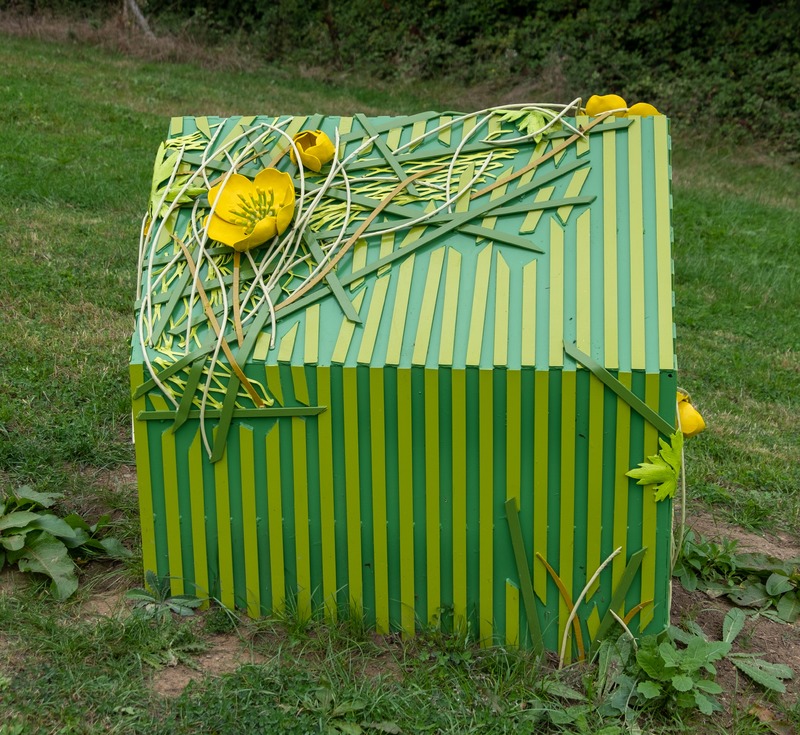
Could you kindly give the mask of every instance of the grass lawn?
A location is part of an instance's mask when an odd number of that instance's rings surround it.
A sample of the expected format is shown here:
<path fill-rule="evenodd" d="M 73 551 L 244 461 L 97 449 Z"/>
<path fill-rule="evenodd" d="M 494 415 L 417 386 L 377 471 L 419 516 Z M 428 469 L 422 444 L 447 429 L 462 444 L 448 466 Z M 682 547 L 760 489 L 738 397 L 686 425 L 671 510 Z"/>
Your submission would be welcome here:
<path fill-rule="evenodd" d="M 127 374 L 140 220 L 146 206 L 153 158 L 172 115 L 253 113 L 385 113 L 458 108 L 458 90 L 420 84 L 394 90 L 368 81 L 330 83 L 268 68 L 234 71 L 144 61 L 72 43 L 52 43 L 0 35 L 0 182 L 0 490 L 28 484 L 38 490 L 65 493 L 60 508 L 94 518 L 102 509 L 112 513 L 115 534 L 136 550 L 138 531 L 137 508 L 131 494 L 130 400 Z M 74 601 L 55 605 L 40 588 L 3 578 L 0 599 L 0 735 L 51 733 L 285 733 L 547 732 L 626 733 L 621 718 L 598 714 L 604 691 L 587 672 L 540 673 L 524 653 L 477 650 L 464 640 L 429 634 L 411 643 L 377 640 L 352 620 L 334 628 L 292 621 L 245 622 L 214 609 L 199 622 L 170 619 L 158 625 L 138 617 L 92 615 L 93 596 L 110 595 L 118 611 L 126 608 L 113 591 L 140 584 L 136 558 L 127 566 L 92 567 Z M 800 171 L 772 158 L 763 143 L 741 151 L 697 138 L 678 124 L 673 130 L 676 321 L 680 379 L 706 418 L 709 430 L 687 444 L 689 513 L 702 506 L 747 529 L 786 532 L 796 540 L 800 519 L 800 347 Z M 216 680 L 190 673 L 223 634 L 236 642 L 238 659 Z M 154 683 L 164 670 L 179 669 L 197 680 L 177 697 L 162 697 Z M 646 711 L 638 715 L 643 731 L 676 732 L 692 724 Z M 734 706 L 725 714 L 738 732 L 761 732 L 755 718 Z M 800 706 L 776 700 L 774 710 L 800 727 Z"/>

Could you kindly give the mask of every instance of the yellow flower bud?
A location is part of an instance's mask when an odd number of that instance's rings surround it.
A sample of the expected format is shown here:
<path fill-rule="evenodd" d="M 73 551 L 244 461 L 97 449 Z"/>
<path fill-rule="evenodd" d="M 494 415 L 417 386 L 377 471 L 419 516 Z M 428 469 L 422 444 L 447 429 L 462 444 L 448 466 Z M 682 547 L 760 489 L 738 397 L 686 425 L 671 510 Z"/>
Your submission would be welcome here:
<path fill-rule="evenodd" d="M 333 144 L 328 135 L 320 130 L 303 131 L 295 135 L 293 140 L 299 152 L 303 166 L 315 172 L 319 172 L 324 164 L 332 160 L 335 152 Z M 297 163 L 294 148 L 290 153 L 292 163 Z"/>
<path fill-rule="evenodd" d="M 615 116 L 623 116 L 628 105 L 623 98 L 618 95 L 612 94 L 600 96 L 594 94 L 587 102 L 585 108 L 586 114 L 590 116 L 596 116 L 602 113 L 613 110 L 620 110 L 614 113 Z"/>
<path fill-rule="evenodd" d="M 679 424 L 684 437 L 689 438 L 700 433 L 707 427 L 702 416 L 694 407 L 690 401 L 689 395 L 684 392 L 679 391 L 677 395 L 678 401 L 678 406 Z"/>

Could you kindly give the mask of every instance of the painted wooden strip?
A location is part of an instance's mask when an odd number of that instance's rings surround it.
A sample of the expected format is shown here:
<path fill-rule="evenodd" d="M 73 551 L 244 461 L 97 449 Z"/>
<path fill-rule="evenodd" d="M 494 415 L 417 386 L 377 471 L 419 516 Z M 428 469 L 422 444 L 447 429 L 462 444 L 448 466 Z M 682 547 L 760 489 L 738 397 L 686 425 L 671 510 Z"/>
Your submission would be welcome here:
<path fill-rule="evenodd" d="M 516 648 L 519 644 L 519 588 L 507 579 L 506 582 L 506 610 L 505 633 L 505 645 Z"/>
<path fill-rule="evenodd" d="M 381 241 L 378 261 L 381 261 L 394 253 L 395 237 L 395 233 L 387 233 L 381 236 Z M 386 274 L 390 269 L 390 263 L 386 262 L 381 265 L 377 268 L 377 274 L 380 276 Z"/>
<path fill-rule="evenodd" d="M 376 627 L 377 631 L 384 634 L 389 632 L 388 551 L 386 493 L 386 455 L 384 393 L 384 369 L 376 368 L 369 370 L 371 461 L 371 477 L 373 522 L 375 605 Z"/>
<path fill-rule="evenodd" d="M 630 481 L 625 474 L 630 468 L 630 438 L 631 408 L 624 400 L 617 398 L 617 415 L 615 443 L 615 468 L 614 507 L 613 548 L 622 547 L 623 551 L 612 561 L 612 586 L 616 589 L 624 572 L 628 553 L 627 546 L 628 504 L 628 497 Z M 621 384 L 630 390 L 633 376 L 629 373 L 622 373 L 618 377 Z"/>
<path fill-rule="evenodd" d="M 467 401 L 466 382 L 466 374 L 464 370 L 453 370 L 451 375 L 452 409 L 452 502 L 453 552 L 453 596 L 455 625 L 466 622 L 468 613 L 467 604 L 467 576 L 466 561 L 468 556 L 467 549 L 467 479 L 466 475 L 467 455 L 467 444 L 466 405 Z"/>
<path fill-rule="evenodd" d="M 299 321 L 291 327 L 280 341 L 278 349 L 278 362 L 291 362 L 296 338 L 298 333 Z"/>
<path fill-rule="evenodd" d="M 221 458 L 214 465 L 216 514 L 220 592 L 220 601 L 226 607 L 233 610 L 235 606 L 231 524 L 230 495 L 228 469 L 229 454 L 226 446 L 223 450 Z"/>
<path fill-rule="evenodd" d="M 529 161 L 527 166 L 541 158 L 550 142 L 548 138 L 544 138 L 534 147 Z M 519 180 L 518 186 L 524 185 L 530 183 L 537 172 L 537 166 L 523 173 Z"/>
<path fill-rule="evenodd" d="M 586 621 L 590 640 L 595 640 L 601 623 L 598 610 L 596 605 L 594 605 Z"/>
<path fill-rule="evenodd" d="M 483 339 L 485 328 L 485 318 L 488 295 L 488 288 L 491 269 L 491 259 L 493 247 L 490 243 L 477 256 L 475 279 L 472 294 L 472 307 L 467 345 L 466 364 L 470 366 L 476 366 L 480 364 Z"/>
<path fill-rule="evenodd" d="M 658 324 L 659 346 L 659 366 L 661 370 L 674 370 L 674 353 L 672 307 L 672 277 L 670 199 L 669 139 L 666 116 L 653 116 L 655 160 L 655 192 L 658 277 Z"/>
<path fill-rule="evenodd" d="M 284 401 L 282 385 L 280 374 L 280 368 L 276 365 L 265 365 L 265 374 L 268 392 L 274 398 L 279 406 L 284 406 Z"/>
<path fill-rule="evenodd" d="M 342 138 L 351 132 L 353 120 L 352 117 L 340 117 L 338 124 L 338 131 L 340 135 L 340 144 L 338 154 L 340 158 L 344 157 L 347 144 L 347 140 L 342 140 Z"/>
<path fill-rule="evenodd" d="M 481 228 L 489 230 L 494 230 L 497 222 L 497 216 L 486 216 L 481 223 Z M 492 190 L 490 194 L 490 200 L 496 199 L 506 195 L 509 186 L 505 184 Z"/>
<path fill-rule="evenodd" d="M 184 122 L 183 117 L 172 117 L 170 121 L 169 132 L 170 137 L 177 137 L 182 135 Z"/>
<path fill-rule="evenodd" d="M 171 591 L 173 595 L 181 595 L 185 593 L 181 538 L 181 520 L 179 504 L 179 494 L 175 437 L 172 431 L 168 430 L 163 432 L 161 437 L 162 451 L 162 464 L 167 542 Z"/>
<path fill-rule="evenodd" d="M 414 516 L 412 418 L 411 370 L 397 370 L 398 462 L 400 573 L 401 605 L 401 627 L 405 635 L 414 635 L 416 614 L 414 579 Z"/>
<path fill-rule="evenodd" d="M 255 468 L 254 433 L 252 428 L 242 425 L 239 432 L 242 514 L 244 550 L 245 582 L 247 612 L 252 618 L 261 615 L 260 578 L 258 558 L 258 541 Z"/>
<path fill-rule="evenodd" d="M 536 228 L 544 212 L 544 209 L 536 209 L 529 212 L 525 217 L 519 231 L 522 234 L 533 232 Z M 556 188 L 552 187 L 543 187 L 538 190 L 534 198 L 534 203 L 543 203 L 548 201 Z"/>
<path fill-rule="evenodd" d="M 279 422 L 276 421 L 267 434 L 265 439 L 266 453 L 266 468 L 268 503 L 269 548 L 270 552 L 270 577 L 272 605 L 275 612 L 282 612 L 285 608 L 286 596 L 284 562 L 282 496 L 281 479 L 281 456 Z"/>
<path fill-rule="evenodd" d="M 405 180 L 408 176 L 401 164 L 394 155 L 393 152 L 398 146 L 402 133 L 402 127 L 395 127 L 388 132 L 385 138 L 379 135 L 376 135 L 377 131 L 365 115 L 357 113 L 355 117 L 370 137 L 375 136 L 374 145 L 378 150 L 388 165 L 393 170 L 399 181 Z M 411 196 L 418 197 L 420 194 L 412 182 L 407 187 L 407 191 Z"/>
<path fill-rule="evenodd" d="M 330 619 L 336 620 L 337 606 L 336 594 L 337 590 L 336 569 L 334 484 L 332 413 L 328 411 L 320 415 L 318 420 L 320 504 L 321 522 L 322 587 L 323 601 L 326 616 Z M 326 405 L 331 405 L 331 379 L 329 367 L 316 367 L 318 401 L 324 401 Z"/>
<path fill-rule="evenodd" d="M 564 314 L 564 231 L 555 219 L 551 219 L 550 232 L 550 272 L 549 277 L 550 313 L 549 334 L 550 338 L 549 355 L 549 367 L 563 366 Z"/>
<path fill-rule="evenodd" d="M 397 283 L 395 292 L 394 303 L 388 341 L 386 364 L 391 365 L 398 365 L 400 361 L 407 316 L 409 308 L 411 286 L 414 269 L 415 255 L 413 254 L 403 261 L 398 268 Z"/>
<path fill-rule="evenodd" d="M 400 139 L 402 135 L 403 129 L 402 127 L 395 127 L 388 132 L 385 137 L 387 147 L 393 152 L 399 145 Z"/>
<path fill-rule="evenodd" d="M 656 583 L 656 554 L 658 529 L 657 524 L 657 503 L 654 492 L 649 488 L 642 488 L 643 495 L 642 518 L 642 545 L 650 548 L 651 552 L 645 555 L 642 561 L 641 582 L 641 597 L 642 601 L 655 599 L 656 595 L 655 587 Z M 653 410 L 658 410 L 660 399 L 660 375 L 655 373 L 645 375 L 645 394 L 646 402 Z M 644 457 L 655 455 L 659 450 L 657 429 L 645 421 L 644 428 Z M 643 631 L 653 618 L 653 605 L 649 605 L 640 612 L 639 630 Z"/>
<path fill-rule="evenodd" d="M 188 449 L 188 465 L 191 514 L 193 559 L 194 565 L 194 580 L 195 586 L 192 594 L 203 599 L 208 598 L 210 594 L 208 568 L 207 551 L 204 485 L 202 467 L 203 463 L 201 435 L 198 429 Z"/>
<path fill-rule="evenodd" d="M 357 324 L 344 318 L 341 324 L 337 339 L 331 359 L 333 363 L 344 364 L 347 359 L 347 355 Z M 366 292 L 366 288 L 356 295 L 352 303 L 359 312 Z"/>
<path fill-rule="evenodd" d="M 206 116 L 193 118 L 198 131 L 202 133 L 207 139 L 211 140 L 212 134 L 209 125 L 208 118 Z"/>
<path fill-rule="evenodd" d="M 344 433 L 345 479 L 347 551 L 348 561 L 348 599 L 350 604 L 357 611 L 362 607 L 363 598 L 361 527 L 359 447 L 358 433 L 354 427 Z M 355 368 L 343 368 L 342 373 L 343 391 L 342 398 L 344 406 L 355 412 L 358 404 L 357 381 L 357 373 Z"/>
<path fill-rule="evenodd" d="M 469 210 L 470 202 L 470 192 L 468 185 L 474 175 L 475 163 L 470 161 L 466 166 L 459 179 L 456 186 L 456 191 L 459 192 L 455 207 L 455 212 L 465 212 Z"/>
<path fill-rule="evenodd" d="M 568 186 L 564 194 L 564 198 L 570 198 L 579 196 L 581 191 L 590 172 L 590 168 L 586 167 L 576 171 L 573 175 Z M 571 204 L 557 208 L 557 215 L 565 225 L 574 207 Z"/>
<path fill-rule="evenodd" d="M 304 406 L 282 407 L 278 406 L 267 408 L 234 408 L 231 412 L 231 418 L 270 418 L 296 416 L 312 416 L 317 415 L 328 409 L 324 406 Z M 154 411 L 140 412 L 135 418 L 146 421 L 158 421 L 175 419 L 177 411 Z M 206 409 L 202 415 L 207 419 L 216 419 L 221 417 L 224 412 L 217 409 Z M 193 409 L 188 412 L 187 419 L 199 419 L 201 415 L 200 409 Z"/>
<path fill-rule="evenodd" d="M 372 360 L 379 327 L 383 313 L 385 299 L 390 279 L 390 276 L 383 276 L 375 280 L 372 287 L 372 294 L 369 305 L 365 324 L 363 330 L 357 361 L 361 363 L 369 364 Z"/>
<path fill-rule="evenodd" d="M 587 575 L 591 576 L 601 564 L 602 516 L 603 492 L 604 420 L 604 402 L 605 388 L 601 381 L 592 376 L 589 385 L 589 428 L 587 498 L 587 550 L 586 567 Z M 590 599 L 599 587 L 600 582 L 599 578 L 587 592 L 586 599 Z"/>
<path fill-rule="evenodd" d="M 591 354 L 591 272 L 590 263 L 591 241 L 590 223 L 591 211 L 588 209 L 577 218 L 576 229 L 577 268 L 576 277 L 577 285 L 576 324 L 576 335 L 578 348 L 587 353 Z"/>
<path fill-rule="evenodd" d="M 445 126 L 438 132 L 438 139 L 442 144 L 450 146 L 452 126 L 449 124 L 452 123 L 453 117 L 448 115 L 447 116 L 443 115 L 439 119 L 438 125 L 434 127 Z"/>
<path fill-rule="evenodd" d="M 645 294 L 644 239 L 642 172 L 642 141 L 641 118 L 628 128 L 628 176 L 630 235 L 630 280 L 631 356 L 631 370 L 642 370 L 646 369 L 645 346 Z"/>
<path fill-rule="evenodd" d="M 603 232 L 604 254 L 604 317 L 605 353 L 604 366 L 608 369 L 615 369 L 619 367 L 618 345 L 618 323 L 617 242 L 617 212 L 616 191 L 617 187 L 616 166 L 616 133 L 612 132 L 603 133 Z"/>
<path fill-rule="evenodd" d="M 358 272 L 366 266 L 367 259 L 368 245 L 366 239 L 359 239 L 353 247 L 353 251 L 351 272 Z M 351 291 L 358 287 L 365 281 L 361 278 L 353 281 L 349 286 Z"/>
<path fill-rule="evenodd" d="M 425 440 L 425 471 L 426 545 L 427 557 L 426 564 L 427 580 L 428 624 L 434 625 L 439 616 L 441 604 L 441 570 L 440 527 L 440 498 L 439 475 L 440 471 L 439 424 L 439 403 L 438 370 L 424 370 Z"/>
<path fill-rule="evenodd" d="M 291 370 L 292 382 L 295 399 L 302 404 L 308 406 L 310 403 L 310 398 L 304 365 L 292 365 Z"/>
<path fill-rule="evenodd" d="M 494 487 L 494 453 L 493 370 L 480 370 L 479 375 L 478 397 L 479 405 L 479 550 L 480 554 L 479 571 L 479 629 L 481 644 L 490 646 L 492 642 L 494 620 L 493 579 L 494 555 L 493 551 Z"/>
<path fill-rule="evenodd" d="M 424 365 L 427 361 L 436 305 L 440 286 L 443 262 L 444 262 L 445 248 L 439 248 L 431 253 L 429 260 L 419 318 L 414 340 L 414 347 L 412 358 L 412 365 Z"/>
<path fill-rule="evenodd" d="M 577 393 L 576 380 L 577 372 L 565 369 L 562 373 L 561 433 L 560 503 L 559 552 L 559 577 L 573 599 L 577 596 L 574 581 L 575 509 L 576 407 Z M 559 600 L 559 640 L 561 642 L 569 613 L 564 600 Z M 571 659 L 571 649 L 567 648 L 567 660 Z"/>
<path fill-rule="evenodd" d="M 522 423 L 521 372 L 517 370 L 507 370 L 506 376 L 506 499 L 515 499 L 519 508 L 520 502 L 522 451 L 520 439 L 522 430 Z"/>
<path fill-rule="evenodd" d="M 258 336 L 252 355 L 252 359 L 255 361 L 265 361 L 270 349 L 271 335 L 267 332 L 263 332 Z"/>
<path fill-rule="evenodd" d="M 522 267 L 522 299 L 521 362 L 522 366 L 534 366 L 536 358 L 536 303 L 537 261 L 533 260 Z"/>
<path fill-rule="evenodd" d="M 549 371 L 536 370 L 534 381 L 534 502 L 533 531 L 534 555 L 537 551 L 547 558 L 548 512 L 548 494 L 549 410 Z M 533 564 L 534 590 L 543 603 L 547 603 L 547 571 L 542 564 Z"/>
<path fill-rule="evenodd" d="M 305 419 L 292 418 L 293 497 L 294 503 L 295 559 L 297 567 L 297 614 L 303 621 L 311 617 L 311 593 L 310 550 L 308 498 L 307 443 Z"/>
<path fill-rule="evenodd" d="M 137 485 L 139 501 L 140 521 L 142 540 L 143 570 L 158 574 L 156 548 L 152 490 L 152 481 L 148 429 L 147 422 L 134 418 L 133 423 L 133 433 L 136 451 Z M 144 381 L 144 367 L 140 364 L 130 364 L 130 380 L 134 390 Z M 137 416 L 146 409 L 146 397 L 142 395 L 133 399 L 133 417 Z"/>
<path fill-rule="evenodd" d="M 294 116 L 290 122 L 283 129 L 287 136 L 291 138 L 303 129 L 304 125 L 309 118 L 306 116 Z M 283 136 L 279 136 L 273 146 L 273 156 L 276 156 L 290 146 L 287 138 Z M 242 119 L 241 124 L 245 125 L 245 119 Z"/>
<path fill-rule="evenodd" d="M 320 305 L 316 304 L 305 309 L 304 361 L 307 364 L 313 365 L 318 363 L 319 347 L 319 333 Z"/>
<path fill-rule="evenodd" d="M 170 406 L 167 402 L 163 395 L 156 393 L 152 393 L 149 397 L 151 403 L 155 412 L 161 412 L 165 411 L 170 410 Z"/>
<path fill-rule="evenodd" d="M 418 120 L 414 122 L 411 129 L 410 138 L 412 140 L 419 138 L 425 134 L 428 122 L 427 118 L 422 120 Z M 423 140 L 409 147 L 409 151 L 413 151 L 425 141 Z"/>
<path fill-rule="evenodd" d="M 510 278 L 510 268 L 498 250 L 496 261 L 495 295 L 494 338 L 494 365 L 504 367 L 508 366 L 508 337 Z"/>
<path fill-rule="evenodd" d="M 458 308 L 459 288 L 461 265 L 461 255 L 454 248 L 448 248 L 447 255 L 444 298 L 440 338 L 439 365 L 452 365 L 454 352 L 456 324 L 456 320 Z"/>
<path fill-rule="evenodd" d="M 576 157 L 581 157 L 589 151 L 590 147 L 590 142 L 591 136 L 587 135 L 575 141 L 575 153 Z M 589 121 L 589 116 L 581 115 L 575 117 L 575 124 L 580 128 L 585 128 Z"/>

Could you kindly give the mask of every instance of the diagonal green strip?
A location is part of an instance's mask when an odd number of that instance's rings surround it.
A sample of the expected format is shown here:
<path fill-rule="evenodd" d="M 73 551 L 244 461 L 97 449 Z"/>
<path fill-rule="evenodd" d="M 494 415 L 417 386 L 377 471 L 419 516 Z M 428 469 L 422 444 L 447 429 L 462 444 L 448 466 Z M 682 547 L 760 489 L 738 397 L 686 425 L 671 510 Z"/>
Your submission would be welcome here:
<path fill-rule="evenodd" d="M 234 418 L 273 418 L 316 416 L 326 411 L 328 406 L 291 406 L 290 407 L 256 408 L 235 408 L 232 414 Z M 137 420 L 170 420 L 176 418 L 176 411 L 159 410 L 157 411 L 141 411 L 136 415 Z M 223 413 L 217 409 L 208 409 L 204 413 L 206 419 L 219 418 Z M 187 413 L 187 418 L 194 419 L 199 419 L 201 414 L 200 409 L 193 409 Z"/>
<path fill-rule="evenodd" d="M 153 328 L 151 342 L 153 343 L 157 342 L 167 325 L 178 302 L 184 295 L 184 291 L 190 279 L 191 273 L 190 268 L 186 267 L 180 276 L 177 283 L 171 286 L 166 306 L 162 309 L 160 317 L 158 321 Z M 151 303 L 155 305 L 159 300 L 155 299 L 151 299 Z"/>
<path fill-rule="evenodd" d="M 524 237 L 517 235 L 479 226 L 468 225 L 461 228 L 461 232 L 496 242 L 501 242 L 513 246 L 540 253 L 546 252 L 545 250 Z"/>
<path fill-rule="evenodd" d="M 592 645 L 592 653 L 594 653 L 599 645 L 609 632 L 616 621 L 610 611 L 616 612 L 623 603 L 629 589 L 642 562 L 643 558 L 647 551 L 647 547 L 644 547 L 632 555 L 616 589 L 613 594 L 608 610 L 602 620 L 596 634 L 595 639 Z"/>
<path fill-rule="evenodd" d="M 371 137 L 375 136 L 374 144 L 381 153 L 390 167 L 391 167 L 397 176 L 399 181 L 403 181 L 408 178 L 408 174 L 404 170 L 391 151 L 382 136 L 378 135 L 377 131 L 370 123 L 364 114 L 358 112 L 355 117 L 369 136 Z M 407 192 L 414 197 L 419 197 L 419 193 L 412 181 L 406 188 Z M 397 122 L 394 127 L 400 126 Z"/>
<path fill-rule="evenodd" d="M 543 643 L 540 625 L 536 608 L 535 599 L 521 527 L 518 514 L 518 510 L 515 498 L 509 498 L 505 504 L 507 518 L 518 574 L 528 626 L 534 653 L 538 655 L 543 652 Z"/>
<path fill-rule="evenodd" d="M 608 387 L 620 398 L 624 401 L 636 412 L 666 436 L 673 434 L 676 429 L 640 399 L 590 356 L 577 349 L 575 344 L 564 342 L 564 351 L 577 362 L 591 371 L 593 375 Z"/>
<path fill-rule="evenodd" d="M 171 429 L 173 433 L 179 429 L 185 422 L 188 417 L 197 387 L 201 378 L 204 365 L 204 361 L 197 360 L 193 365 L 189 376 L 185 385 L 183 394 L 181 398 L 178 410 L 175 415 L 175 420 Z"/>
<path fill-rule="evenodd" d="M 344 290 L 336 274 L 336 269 L 333 269 L 326 274 L 325 280 L 331 292 L 337 301 L 345 316 L 350 321 L 356 323 L 361 323 L 362 321 Z M 318 263 L 321 263 L 325 256 L 318 243 L 317 239 L 311 231 L 306 228 L 303 233 L 303 237 L 310 251 Z"/>
<path fill-rule="evenodd" d="M 493 212 L 493 216 L 500 216 L 519 213 L 526 214 L 532 211 L 546 210 L 566 206 L 575 206 L 587 204 L 591 204 L 597 196 L 587 195 L 540 202 L 536 202 L 529 204 L 522 203 L 503 207 Z"/>

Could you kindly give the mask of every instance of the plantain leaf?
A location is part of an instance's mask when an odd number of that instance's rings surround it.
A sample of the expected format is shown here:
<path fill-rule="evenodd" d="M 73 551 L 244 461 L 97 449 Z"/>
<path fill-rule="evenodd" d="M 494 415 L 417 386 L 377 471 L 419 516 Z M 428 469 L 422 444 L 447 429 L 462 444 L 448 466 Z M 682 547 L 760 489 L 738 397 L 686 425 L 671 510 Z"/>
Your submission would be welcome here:
<path fill-rule="evenodd" d="M 19 557 L 17 562 L 19 570 L 44 574 L 52 579 L 51 592 L 57 599 L 65 599 L 74 593 L 78 585 L 78 581 L 74 564 L 69 557 L 67 550 L 63 543 L 46 532 L 42 532 L 30 540 L 26 545 L 23 555 Z"/>
<path fill-rule="evenodd" d="M 729 655 L 729 660 L 741 671 L 760 685 L 767 689 L 780 693 L 785 693 L 786 688 L 781 679 L 793 679 L 793 670 L 787 665 L 767 662 L 752 655 L 738 653 Z"/>
<path fill-rule="evenodd" d="M 731 644 L 741 631 L 744 625 L 746 618 L 745 612 L 738 608 L 732 608 L 726 615 L 723 622 L 723 641 Z"/>
<path fill-rule="evenodd" d="M 17 504 L 20 505 L 20 501 L 27 501 L 45 508 L 49 508 L 55 503 L 58 498 L 62 497 L 62 493 L 43 493 L 35 491 L 31 487 L 26 485 L 18 488 L 12 493 L 17 500 Z"/>

